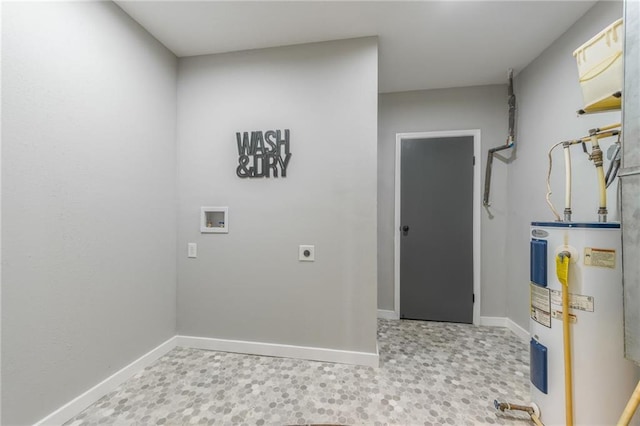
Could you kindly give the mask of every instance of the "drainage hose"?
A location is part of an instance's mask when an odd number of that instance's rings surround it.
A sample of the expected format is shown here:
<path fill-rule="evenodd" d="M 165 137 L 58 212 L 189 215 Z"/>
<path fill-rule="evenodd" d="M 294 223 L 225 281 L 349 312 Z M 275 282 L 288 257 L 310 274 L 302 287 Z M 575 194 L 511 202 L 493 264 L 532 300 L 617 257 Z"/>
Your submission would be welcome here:
<path fill-rule="evenodd" d="M 617 426 L 627 426 L 630 422 L 634 414 L 640 403 L 640 381 L 635 389 L 624 410 L 623 413 L 618 421 Z"/>
<path fill-rule="evenodd" d="M 531 413 L 530 416 L 531 420 L 538 426 L 544 426 L 543 424 L 535 413 Z"/>
<path fill-rule="evenodd" d="M 552 170 L 553 161 L 552 158 L 552 151 L 558 146 L 563 144 L 563 142 L 559 142 L 554 145 L 549 149 L 548 154 L 549 165 L 548 170 L 546 182 L 547 186 L 546 202 L 550 208 L 556 219 L 559 223 L 561 220 L 560 216 L 556 210 L 550 198 L 552 193 L 550 181 Z"/>
<path fill-rule="evenodd" d="M 527 406 L 515 404 L 511 404 L 507 402 L 499 402 L 496 400 L 494 400 L 494 405 L 496 409 L 501 411 L 510 410 L 523 411 L 529 414 L 532 421 L 538 426 L 544 426 L 539 418 L 540 414 L 540 410 L 535 403 L 531 403 L 531 405 Z"/>

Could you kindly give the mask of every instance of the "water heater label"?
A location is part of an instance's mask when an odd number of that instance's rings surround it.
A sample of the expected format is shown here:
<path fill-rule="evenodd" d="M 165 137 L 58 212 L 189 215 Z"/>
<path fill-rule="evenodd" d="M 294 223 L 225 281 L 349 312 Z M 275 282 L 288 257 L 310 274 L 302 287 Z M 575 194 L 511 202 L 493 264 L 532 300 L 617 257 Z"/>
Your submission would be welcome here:
<path fill-rule="evenodd" d="M 560 310 L 553 310 L 552 314 L 553 318 L 562 321 L 563 319 L 563 312 Z M 569 314 L 569 322 L 573 324 L 577 323 L 577 316 L 573 314 Z"/>
<path fill-rule="evenodd" d="M 616 251 L 612 249 L 605 249 L 585 247 L 584 265 L 589 266 L 593 266 L 611 268 L 615 268 L 616 260 Z"/>
<path fill-rule="evenodd" d="M 550 290 L 547 288 L 539 286 L 531 282 L 530 287 L 530 305 L 531 319 L 547 327 L 551 327 L 551 304 Z"/>
<path fill-rule="evenodd" d="M 571 309 L 580 310 L 588 312 L 594 312 L 594 296 L 589 296 L 569 293 L 569 305 Z M 562 304 L 562 295 L 561 291 L 557 290 L 551 290 L 551 304 L 561 306 Z"/>
<path fill-rule="evenodd" d="M 549 312 L 545 312 L 539 309 L 532 307 L 531 308 L 531 319 L 546 327 L 551 328 L 551 317 Z"/>

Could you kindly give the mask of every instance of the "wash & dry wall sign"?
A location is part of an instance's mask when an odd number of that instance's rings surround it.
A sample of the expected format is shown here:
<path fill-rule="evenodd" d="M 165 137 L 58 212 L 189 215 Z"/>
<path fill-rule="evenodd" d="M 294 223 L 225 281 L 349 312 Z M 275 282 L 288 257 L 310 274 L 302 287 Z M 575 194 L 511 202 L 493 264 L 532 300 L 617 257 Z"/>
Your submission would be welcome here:
<path fill-rule="evenodd" d="M 291 157 L 290 146 L 290 129 L 282 130 L 254 131 L 249 132 L 236 133 L 238 153 L 238 166 L 236 170 L 237 176 L 241 178 L 286 177 L 287 168 Z"/>

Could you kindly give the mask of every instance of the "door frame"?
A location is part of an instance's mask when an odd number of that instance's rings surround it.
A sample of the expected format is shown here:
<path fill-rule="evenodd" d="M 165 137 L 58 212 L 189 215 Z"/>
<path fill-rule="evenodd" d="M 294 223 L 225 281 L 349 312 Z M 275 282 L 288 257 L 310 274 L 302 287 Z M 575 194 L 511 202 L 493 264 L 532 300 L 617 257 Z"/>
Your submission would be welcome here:
<path fill-rule="evenodd" d="M 395 164 L 395 211 L 394 252 L 394 308 L 396 318 L 400 318 L 400 260 L 401 180 L 401 141 L 408 139 L 428 139 L 441 138 L 465 136 L 472 136 L 474 149 L 473 182 L 473 292 L 475 296 L 473 307 L 473 325 L 480 325 L 481 287 L 481 188 L 480 182 L 481 178 L 481 129 L 471 129 L 469 130 L 441 131 L 396 133 Z"/>

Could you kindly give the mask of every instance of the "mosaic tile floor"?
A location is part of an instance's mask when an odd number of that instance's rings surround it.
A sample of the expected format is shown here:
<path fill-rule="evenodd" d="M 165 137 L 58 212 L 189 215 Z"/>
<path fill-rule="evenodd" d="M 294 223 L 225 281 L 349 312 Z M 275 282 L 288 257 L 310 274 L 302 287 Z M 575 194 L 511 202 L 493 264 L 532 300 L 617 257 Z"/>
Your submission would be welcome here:
<path fill-rule="evenodd" d="M 356 366 L 179 348 L 172 351 L 68 422 L 70 426 L 105 424 L 116 425 L 149 425 L 230 424 L 265 425 L 332 424 L 464 425 L 497 424 L 530 425 L 526 415 L 499 413 L 493 407 L 493 399 L 519 403 L 528 402 L 528 347 L 507 329 L 432 322 L 379 320 L 378 337 L 381 365 L 378 369 Z"/>

